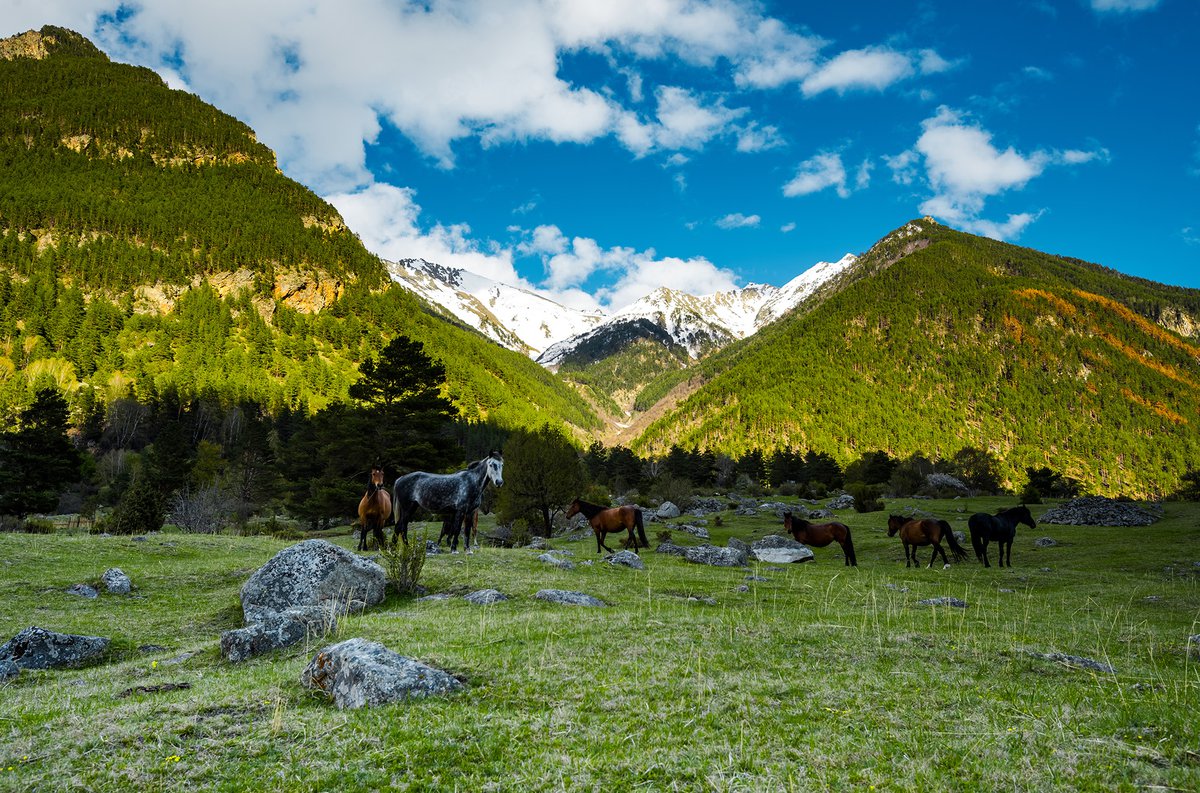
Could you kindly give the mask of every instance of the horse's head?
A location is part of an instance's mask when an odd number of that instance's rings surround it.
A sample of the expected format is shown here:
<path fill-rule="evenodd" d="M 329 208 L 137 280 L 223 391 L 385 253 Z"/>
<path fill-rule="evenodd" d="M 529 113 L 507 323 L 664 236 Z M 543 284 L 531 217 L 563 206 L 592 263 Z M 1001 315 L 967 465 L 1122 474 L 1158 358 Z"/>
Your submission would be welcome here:
<path fill-rule="evenodd" d="M 384 471 L 381 466 L 372 466 L 369 479 L 369 484 L 379 488 L 384 485 Z"/>
<path fill-rule="evenodd" d="M 1034 520 L 1028 507 L 1023 504 L 1020 508 L 1020 512 L 1019 519 L 1031 528 L 1036 528 L 1036 521 Z"/>
<path fill-rule="evenodd" d="M 581 507 L 579 499 L 577 498 L 571 502 L 566 511 L 564 516 L 566 519 L 570 519 L 581 511 Z"/>
<path fill-rule="evenodd" d="M 892 537 L 896 535 L 896 534 L 906 521 L 905 517 L 894 515 L 890 515 L 888 519 L 888 527 L 887 536 Z"/>
<path fill-rule="evenodd" d="M 503 468 L 504 462 L 501 454 L 497 451 L 493 451 L 486 460 L 486 475 L 488 479 L 494 486 L 498 488 L 503 486 Z"/>
<path fill-rule="evenodd" d="M 789 532 L 792 531 L 793 523 L 793 518 L 791 512 L 785 512 L 782 517 L 783 517 L 783 523 L 785 530 Z"/>

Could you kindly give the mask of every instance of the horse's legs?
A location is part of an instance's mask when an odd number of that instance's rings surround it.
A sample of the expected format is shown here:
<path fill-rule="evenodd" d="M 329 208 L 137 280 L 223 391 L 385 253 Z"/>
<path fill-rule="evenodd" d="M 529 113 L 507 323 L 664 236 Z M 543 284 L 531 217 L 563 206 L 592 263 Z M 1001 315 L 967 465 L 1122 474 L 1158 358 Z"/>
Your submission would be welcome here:
<path fill-rule="evenodd" d="M 1011 568 L 1011 554 L 1012 540 L 1002 541 L 999 543 L 1000 553 L 1000 566 L 1005 567 L 1005 549 L 1007 545 L 1007 566 Z"/>
<path fill-rule="evenodd" d="M 598 553 L 601 553 L 600 548 L 602 548 L 609 553 L 613 553 L 615 552 L 603 542 L 603 538 L 606 533 L 602 530 L 597 530 L 596 534 L 598 546 Z"/>
<path fill-rule="evenodd" d="M 384 520 L 377 518 L 372 521 L 372 531 L 377 543 L 377 547 L 381 550 L 385 547 L 386 541 L 383 526 Z M 362 534 L 363 549 L 365 550 L 366 546 L 366 539 L 367 529 L 364 527 Z"/>
<path fill-rule="evenodd" d="M 985 568 L 990 567 L 990 563 L 988 553 L 988 547 L 990 540 L 985 537 L 981 542 L 983 550 L 982 558 Z M 1000 547 L 1001 555 L 1000 561 L 1002 567 L 1003 557 L 1003 547 L 1001 543 Z"/>
<path fill-rule="evenodd" d="M 939 553 L 940 553 L 943 560 L 944 567 L 949 567 L 949 563 L 948 558 L 944 549 L 938 541 L 933 544 L 933 552 L 929 564 L 930 569 L 933 565 Z"/>
<path fill-rule="evenodd" d="M 906 541 L 904 541 L 903 544 L 905 554 L 906 564 L 906 568 L 911 566 L 910 563 L 910 544 Z M 915 560 L 915 546 L 911 550 L 911 555 Z"/>

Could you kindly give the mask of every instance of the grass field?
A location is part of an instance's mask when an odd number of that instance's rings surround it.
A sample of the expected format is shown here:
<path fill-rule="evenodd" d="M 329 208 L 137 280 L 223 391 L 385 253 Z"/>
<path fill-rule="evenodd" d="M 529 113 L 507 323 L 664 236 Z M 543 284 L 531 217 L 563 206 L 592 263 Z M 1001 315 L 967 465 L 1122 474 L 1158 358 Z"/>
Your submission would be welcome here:
<path fill-rule="evenodd" d="M 27 671 L 0 689 L 0 790 L 603 790 L 1200 790 L 1200 650 L 1189 655 L 1188 637 L 1200 633 L 1200 504 L 1166 504 L 1166 518 L 1149 528 L 1020 527 L 1011 569 L 985 569 L 977 562 L 906 570 L 899 541 L 885 537 L 886 513 L 839 515 L 853 527 L 860 567 L 844 568 L 836 546 L 815 550 L 816 562 L 785 567 L 752 564 L 750 570 L 704 567 L 644 551 L 645 572 L 600 563 L 592 541 L 551 543 L 574 552 L 575 571 L 552 569 L 527 550 L 483 549 L 479 554 L 429 557 L 422 580 L 431 592 L 498 588 L 513 600 L 481 608 L 460 599 L 426 603 L 395 595 L 362 616 L 344 618 L 327 640 L 232 665 L 218 654 L 219 633 L 242 624 L 238 590 L 249 574 L 290 543 L 268 538 L 157 534 L 146 538 L 0 534 L 0 643 L 29 625 L 114 639 L 106 663 L 79 670 Z M 299 685 L 299 674 L 318 646 L 351 637 L 365 637 L 464 677 L 469 687 L 458 696 L 342 712 Z M 134 580 L 134 594 L 85 600 L 63 591 L 76 582 L 94 582 L 110 566 L 119 566 Z M 965 528 L 965 516 L 1015 502 L 981 498 L 961 501 L 891 502 L 890 512 L 914 504 Z M 738 519 L 727 512 L 712 544 L 782 531 L 772 514 Z M 605 610 L 558 606 L 531 598 L 542 587 L 584 591 L 611 604 Z M 1055 652 L 1111 663 L 1113 675 L 1040 657 Z M 119 697 L 128 688 L 187 682 L 191 688 Z M 944 595 L 966 600 L 968 609 L 918 605 L 919 600 Z M 1035 549 L 1034 538 L 1056 538 L 1056 547 Z M 329 538 L 351 549 L 355 540 L 345 532 Z M 695 544 L 685 533 L 673 532 L 674 543 Z"/>

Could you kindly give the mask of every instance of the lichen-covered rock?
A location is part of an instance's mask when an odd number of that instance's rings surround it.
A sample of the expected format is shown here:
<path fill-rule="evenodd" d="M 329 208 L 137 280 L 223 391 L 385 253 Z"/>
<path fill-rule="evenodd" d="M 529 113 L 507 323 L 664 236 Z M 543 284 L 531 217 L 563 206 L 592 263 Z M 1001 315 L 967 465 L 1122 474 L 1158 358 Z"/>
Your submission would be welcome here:
<path fill-rule="evenodd" d="M 702 540 L 706 540 L 710 539 L 710 534 L 708 530 L 701 526 L 690 524 L 677 524 L 671 528 L 684 532 Z"/>
<path fill-rule="evenodd" d="M 100 656 L 106 651 L 110 643 L 108 638 L 92 636 L 56 633 L 36 626 L 32 626 L 23 630 L 10 640 L 0 647 L 0 661 L 10 661 L 22 669 L 47 669 L 79 666 Z"/>
<path fill-rule="evenodd" d="M 15 678 L 20 674 L 20 668 L 13 661 L 5 659 L 0 661 L 0 683 L 6 682 Z"/>
<path fill-rule="evenodd" d="M 66 593 L 90 599 L 94 599 L 98 597 L 99 593 L 95 588 L 87 584 L 82 583 L 78 583 L 73 585 L 66 590 Z"/>
<path fill-rule="evenodd" d="M 495 603 L 509 600 L 510 598 L 497 590 L 489 588 L 475 591 L 464 596 L 465 600 L 476 605 L 491 605 Z"/>
<path fill-rule="evenodd" d="M 380 565 L 362 558 L 348 550 L 323 540 L 308 540 L 281 551 L 250 577 L 241 590 L 241 600 L 247 625 L 260 621 L 265 615 L 282 613 L 292 609 L 314 606 L 325 608 L 333 615 L 341 615 L 380 603 L 384 599 L 386 587 L 386 573 Z"/>
<path fill-rule="evenodd" d="M 547 553 L 543 553 L 537 557 L 538 560 L 564 570 L 573 570 L 575 566 L 572 562 L 567 559 L 559 557 L 557 554 Z"/>
<path fill-rule="evenodd" d="M 853 496 L 849 494 L 842 494 L 835 497 L 827 504 L 827 508 L 833 510 L 853 509 L 855 501 Z"/>
<path fill-rule="evenodd" d="M 623 550 L 606 556 L 605 561 L 612 565 L 626 566 L 635 569 L 641 570 L 645 569 L 645 565 L 641 558 L 635 553 L 629 550 Z"/>
<path fill-rule="evenodd" d="M 607 604 L 595 597 L 581 592 L 552 589 L 544 589 L 537 592 L 533 597 L 549 602 L 567 605 L 574 605 L 590 607 L 603 607 Z"/>
<path fill-rule="evenodd" d="M 323 691 L 329 695 L 339 709 L 351 709 L 456 692 L 463 688 L 463 684 L 447 672 L 399 655 L 379 643 L 356 638 L 320 649 L 300 675 L 303 686 Z"/>
<path fill-rule="evenodd" d="M 119 568 L 110 568 L 102 575 L 101 580 L 108 592 L 112 594 L 130 594 L 132 587 L 132 583 L 129 577 Z"/>
<path fill-rule="evenodd" d="M 679 546 L 669 542 L 664 542 L 659 544 L 655 550 L 656 553 L 678 556 L 686 556 L 687 548 L 682 546 Z"/>
<path fill-rule="evenodd" d="M 660 519 L 672 519 L 680 516 L 681 511 L 677 505 L 669 501 L 664 501 L 658 508 L 655 515 Z"/>
<path fill-rule="evenodd" d="M 706 544 L 701 546 L 687 548 L 683 556 L 685 560 L 692 563 L 723 567 L 741 567 L 747 565 L 748 551 L 742 548 L 730 547 L 722 548 Z"/>
<path fill-rule="evenodd" d="M 220 648 L 223 656 L 230 662 L 237 663 L 268 652 L 297 643 L 305 639 L 322 637 L 336 628 L 336 618 L 323 607 L 309 607 L 289 610 L 281 613 L 266 614 L 259 621 L 241 628 L 223 632 L 220 639 Z"/>
<path fill-rule="evenodd" d="M 1040 548 L 1053 547 L 1058 545 L 1057 541 L 1050 537 L 1042 537 L 1034 540 L 1034 545 Z"/>
<path fill-rule="evenodd" d="M 803 562 L 813 560 L 814 554 L 810 549 L 793 539 L 777 535 L 770 535 L 754 542 L 751 546 L 750 555 L 760 562 L 778 564 Z"/>
<path fill-rule="evenodd" d="M 1066 666 L 1113 674 L 1115 674 L 1115 669 L 1110 665 L 1090 658 L 1072 655 L 1059 652 L 1044 653 L 1033 651 L 1027 651 L 1029 655 L 1049 661 L 1062 664 Z"/>

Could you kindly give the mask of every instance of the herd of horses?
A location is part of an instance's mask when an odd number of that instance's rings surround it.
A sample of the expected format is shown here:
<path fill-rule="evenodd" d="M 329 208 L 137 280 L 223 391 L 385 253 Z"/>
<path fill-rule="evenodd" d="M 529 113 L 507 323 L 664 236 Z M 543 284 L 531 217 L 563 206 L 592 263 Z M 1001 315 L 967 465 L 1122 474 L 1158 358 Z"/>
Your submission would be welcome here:
<path fill-rule="evenodd" d="M 373 535 L 381 548 L 385 541 L 383 528 L 394 519 L 393 545 L 399 538 L 408 545 L 408 524 L 420 508 L 443 517 L 442 532 L 438 542 L 448 537 L 452 552 L 457 552 L 460 533 L 466 528 L 465 549 L 470 552 L 477 528 L 478 512 L 487 485 L 503 486 L 503 456 L 495 450 L 455 474 L 434 474 L 418 471 L 398 477 L 389 493 L 381 466 L 375 465 L 370 472 L 368 486 L 358 508 L 360 533 L 358 551 L 366 550 L 368 535 Z M 940 554 L 945 568 L 951 564 L 942 542 L 949 546 L 951 557 L 960 562 L 968 558 L 967 550 L 960 544 L 947 520 L 889 515 L 887 534 L 890 538 L 898 535 L 904 547 L 906 566 L 919 566 L 916 549 L 929 545 L 933 550 L 928 564 L 931 568 Z M 564 512 L 567 519 L 581 513 L 594 532 L 598 553 L 613 552 L 603 540 L 610 533 L 624 532 L 626 549 L 650 548 L 645 532 L 642 511 L 633 506 L 606 507 L 575 498 Z M 1037 527 L 1027 505 L 998 510 L 996 514 L 976 513 L 967 521 L 975 557 L 989 568 L 988 544 L 995 542 L 998 548 L 998 565 L 1011 567 L 1011 551 L 1018 524 Z M 783 528 L 799 543 L 820 548 L 836 542 L 842 549 L 845 566 L 858 566 L 850 528 L 837 521 L 815 524 L 786 512 L 783 516 Z"/>

